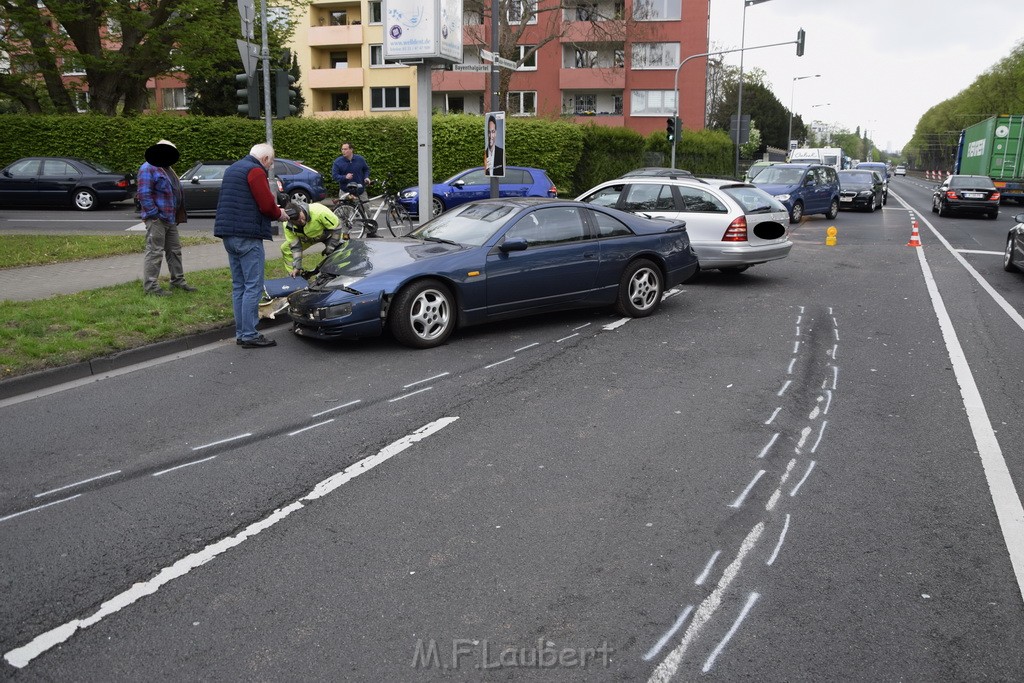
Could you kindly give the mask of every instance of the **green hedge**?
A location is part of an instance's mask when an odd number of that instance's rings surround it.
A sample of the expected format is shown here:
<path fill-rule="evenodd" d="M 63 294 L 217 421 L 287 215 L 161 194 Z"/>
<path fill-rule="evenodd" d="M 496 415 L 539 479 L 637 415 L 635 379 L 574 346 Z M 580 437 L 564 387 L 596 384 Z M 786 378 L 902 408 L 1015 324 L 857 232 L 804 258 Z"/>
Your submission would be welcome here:
<path fill-rule="evenodd" d="M 11 115 L 0 115 L 5 142 L 0 151 L 0 168 L 24 156 L 72 156 L 90 159 L 123 171 L 136 170 L 142 162 L 145 149 L 161 138 L 173 141 L 182 155 L 176 169 L 181 173 L 197 160 L 239 159 L 256 143 L 265 139 L 265 121 L 240 118 L 162 115 L 132 117 Z M 506 119 L 507 164 L 545 168 L 563 197 L 571 197 L 598 183 L 642 165 L 669 165 L 670 149 L 665 134 L 658 131 L 645 137 L 629 129 L 576 124 L 568 121 L 511 117 Z M 390 174 L 401 187 L 417 184 L 417 119 L 410 116 L 370 116 L 358 118 L 293 118 L 272 121 L 274 148 L 280 157 L 300 160 L 323 173 L 330 194 L 338 189 L 328 173 L 345 140 L 369 161 L 373 177 L 382 179 Z M 471 115 L 435 115 L 433 121 L 433 165 L 435 181 L 482 163 L 484 118 Z M 677 166 L 703 175 L 732 175 L 733 147 L 726 133 L 706 131 L 685 131 L 677 147 Z"/>

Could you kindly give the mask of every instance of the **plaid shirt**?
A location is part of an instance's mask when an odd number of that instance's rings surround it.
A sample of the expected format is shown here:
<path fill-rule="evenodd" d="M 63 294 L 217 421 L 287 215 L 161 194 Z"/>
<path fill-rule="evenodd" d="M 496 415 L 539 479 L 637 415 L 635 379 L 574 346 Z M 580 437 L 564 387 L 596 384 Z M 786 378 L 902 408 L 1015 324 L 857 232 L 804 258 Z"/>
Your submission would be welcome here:
<path fill-rule="evenodd" d="M 156 167 L 146 162 L 140 168 L 137 178 L 137 197 L 140 207 L 140 217 L 144 220 L 158 218 L 173 225 L 177 223 L 176 216 L 177 207 L 182 204 L 183 200 L 180 183 L 173 169 Z"/>

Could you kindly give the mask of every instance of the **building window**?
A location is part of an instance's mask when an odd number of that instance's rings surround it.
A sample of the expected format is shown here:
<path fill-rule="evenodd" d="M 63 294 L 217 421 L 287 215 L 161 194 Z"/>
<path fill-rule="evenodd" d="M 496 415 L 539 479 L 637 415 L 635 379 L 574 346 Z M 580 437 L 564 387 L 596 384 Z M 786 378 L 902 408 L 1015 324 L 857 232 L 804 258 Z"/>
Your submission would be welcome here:
<path fill-rule="evenodd" d="M 182 110 L 187 109 L 188 105 L 185 87 L 180 88 L 166 88 L 162 90 L 162 110 L 166 111 L 171 110 Z"/>
<path fill-rule="evenodd" d="M 522 64 L 516 69 L 518 71 L 537 70 L 537 52 L 535 51 L 527 57 L 525 56 L 527 52 L 534 49 L 536 45 L 519 45 L 519 57 L 517 61 Z"/>
<path fill-rule="evenodd" d="M 596 3 L 582 2 L 578 2 L 575 7 L 573 14 L 574 18 L 570 20 L 589 22 L 597 21 L 599 17 L 598 6 Z"/>
<path fill-rule="evenodd" d="M 615 49 L 613 53 L 613 66 L 617 68 L 624 68 L 624 49 Z"/>
<path fill-rule="evenodd" d="M 347 59 L 347 52 L 330 52 L 330 68 L 335 69 L 344 68 L 348 68 Z"/>
<path fill-rule="evenodd" d="M 347 25 L 347 10 L 333 10 L 329 12 L 329 26 L 343 26 Z"/>
<path fill-rule="evenodd" d="M 394 87 L 383 87 L 371 88 L 371 110 L 398 110 L 410 108 L 410 88 L 407 86 L 398 86 Z"/>
<path fill-rule="evenodd" d="M 656 116 L 673 115 L 676 111 L 676 99 L 675 92 L 671 90 L 633 90 L 631 94 L 631 115 L 638 116 Z"/>
<path fill-rule="evenodd" d="M 483 17 L 479 12 L 471 11 L 464 9 L 463 20 L 464 25 L 483 25 Z"/>
<path fill-rule="evenodd" d="M 398 63 L 386 62 L 384 59 L 382 44 L 370 44 L 370 66 L 377 68 L 402 68 L 408 65 Z"/>
<path fill-rule="evenodd" d="M 335 111 L 349 111 L 349 93 L 341 92 L 343 93 L 332 93 L 332 109 Z"/>
<path fill-rule="evenodd" d="M 370 18 L 368 23 L 372 24 L 382 24 L 382 4 L 381 0 L 370 0 L 368 4 L 369 14 Z"/>
<path fill-rule="evenodd" d="M 613 95 L 613 106 L 614 110 L 613 113 L 619 115 L 623 114 L 623 99 L 622 95 Z"/>
<path fill-rule="evenodd" d="M 518 24 L 522 22 L 524 15 L 527 16 L 526 24 L 536 24 L 538 20 L 537 17 L 537 4 L 536 0 L 510 0 L 508 7 L 508 22 Z"/>
<path fill-rule="evenodd" d="M 80 113 L 85 113 L 89 111 L 90 96 L 88 91 L 80 91 L 73 93 L 74 102 L 75 102 L 76 111 Z"/>
<path fill-rule="evenodd" d="M 634 19 L 638 21 L 652 21 L 679 20 L 681 17 L 681 0 L 637 0 L 633 7 Z"/>
<path fill-rule="evenodd" d="M 578 114 L 595 113 L 597 106 L 597 96 L 594 94 L 578 94 L 574 96 L 573 113 Z"/>
<path fill-rule="evenodd" d="M 536 91 L 514 91 L 508 93 L 508 101 L 507 112 L 512 116 L 536 116 Z"/>
<path fill-rule="evenodd" d="M 648 69 L 674 69 L 678 66 L 680 47 L 678 43 L 633 43 L 632 47 L 631 64 L 632 68 L 637 70 Z"/>

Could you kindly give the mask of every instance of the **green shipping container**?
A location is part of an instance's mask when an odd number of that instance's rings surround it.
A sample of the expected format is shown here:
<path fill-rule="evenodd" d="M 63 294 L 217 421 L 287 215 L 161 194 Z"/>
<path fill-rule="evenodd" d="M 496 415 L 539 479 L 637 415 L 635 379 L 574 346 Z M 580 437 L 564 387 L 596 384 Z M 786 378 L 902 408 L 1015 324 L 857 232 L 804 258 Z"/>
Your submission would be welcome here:
<path fill-rule="evenodd" d="M 991 177 L 1004 199 L 1024 200 L 1024 115 L 999 115 L 987 119 L 967 128 L 963 132 L 958 157 L 958 173 L 969 175 L 983 175 Z"/>

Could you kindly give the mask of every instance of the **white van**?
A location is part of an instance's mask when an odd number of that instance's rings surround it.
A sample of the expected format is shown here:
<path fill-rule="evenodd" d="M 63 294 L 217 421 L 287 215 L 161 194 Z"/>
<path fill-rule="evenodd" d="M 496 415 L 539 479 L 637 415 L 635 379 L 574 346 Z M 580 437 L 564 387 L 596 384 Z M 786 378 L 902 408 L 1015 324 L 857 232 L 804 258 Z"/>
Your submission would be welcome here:
<path fill-rule="evenodd" d="M 838 170 L 843 170 L 844 156 L 842 148 L 800 148 L 793 150 L 790 156 L 790 163 L 812 163 L 826 165 Z"/>

